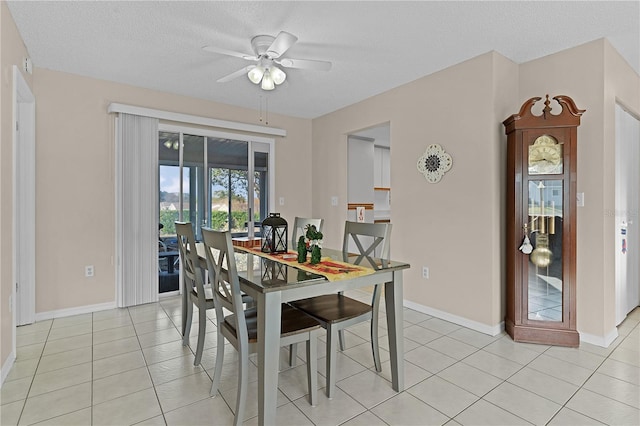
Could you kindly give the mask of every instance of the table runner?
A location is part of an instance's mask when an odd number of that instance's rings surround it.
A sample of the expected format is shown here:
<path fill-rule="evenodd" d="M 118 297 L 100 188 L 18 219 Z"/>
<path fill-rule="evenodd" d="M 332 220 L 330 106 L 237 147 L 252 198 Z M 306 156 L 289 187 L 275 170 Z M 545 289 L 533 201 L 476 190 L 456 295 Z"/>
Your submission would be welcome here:
<path fill-rule="evenodd" d="M 371 268 L 339 261 L 333 260 L 329 257 L 322 257 L 320 263 L 313 265 L 308 262 L 302 263 L 298 263 L 297 258 L 297 252 L 291 251 L 287 253 L 280 253 L 272 254 L 263 252 L 259 249 L 248 247 L 234 246 L 235 249 L 249 253 L 268 259 L 273 260 L 304 271 L 309 272 L 323 276 L 330 282 L 373 274 L 375 270 Z"/>

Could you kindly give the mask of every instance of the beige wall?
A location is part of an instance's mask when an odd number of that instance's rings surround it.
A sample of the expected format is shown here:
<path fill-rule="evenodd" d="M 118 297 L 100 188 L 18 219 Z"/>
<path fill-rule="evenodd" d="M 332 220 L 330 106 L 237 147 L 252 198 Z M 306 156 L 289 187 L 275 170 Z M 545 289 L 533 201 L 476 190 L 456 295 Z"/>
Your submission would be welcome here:
<path fill-rule="evenodd" d="M 325 218 L 326 241 L 330 245 L 339 245 L 347 213 L 346 207 L 347 189 L 346 134 L 384 122 L 390 122 L 391 147 L 392 257 L 409 262 L 413 267 L 404 273 L 404 297 L 409 301 L 471 321 L 490 328 L 499 325 L 503 318 L 503 284 L 502 241 L 504 146 L 506 140 L 501 123 L 513 110 L 517 102 L 517 65 L 493 51 L 314 120 L 313 125 L 313 215 Z M 431 143 L 439 143 L 453 158 L 453 167 L 438 184 L 429 184 L 416 169 L 417 160 Z M 423 264 L 430 268 L 430 277 L 427 281 L 420 275 Z M 340 202 L 338 207 L 331 207 L 330 197 L 338 195 Z"/>
<path fill-rule="evenodd" d="M 602 39 L 520 65 L 520 95 L 523 100 L 535 96 L 564 94 L 572 97 L 579 109 L 585 109 L 578 132 L 578 174 L 577 191 L 585 193 L 585 206 L 578 208 L 577 215 L 577 320 L 578 330 L 588 339 L 611 337 L 615 330 L 615 307 L 614 216 L 610 213 L 615 210 L 615 103 L 618 98 L 636 113 L 640 113 L 640 78 L 606 40 Z"/>
<path fill-rule="evenodd" d="M 13 124 L 13 65 L 20 67 L 24 57 L 27 57 L 27 51 L 5 2 L 0 2 L 0 102 L 0 199 L 2 200 L 0 210 L 0 357 L 0 367 L 4 366 L 11 354 L 12 348 L 12 333 L 13 315 L 8 308 L 13 286 L 13 225 Z M 31 76 L 23 73 L 26 81 L 31 87 L 32 81 Z"/>
<path fill-rule="evenodd" d="M 115 298 L 115 268 L 112 260 L 115 254 L 114 116 L 107 113 L 108 104 L 115 102 L 259 125 L 259 112 L 221 104 L 37 68 L 34 74 L 34 93 L 36 97 L 38 174 L 37 179 L 37 283 L 36 312 L 41 313 L 82 306 L 113 302 Z M 295 214 L 311 214 L 310 176 L 306 171 L 310 166 L 311 134 L 311 121 L 270 114 L 270 126 L 287 129 L 287 137 L 276 137 L 276 199 L 281 196 L 286 200 L 285 207 L 276 206 L 283 216 L 292 222 Z M 84 278 L 84 265 L 95 265 L 95 277 Z"/>
<path fill-rule="evenodd" d="M 578 329 L 587 341 L 606 345 L 615 334 L 614 241 L 614 179 L 615 103 L 617 99 L 637 114 L 640 110 L 640 78 L 606 40 L 598 40 L 517 66 L 494 51 L 314 120 L 313 125 L 313 216 L 324 217 L 328 244 L 338 244 L 346 214 L 346 134 L 380 123 L 391 122 L 392 257 L 407 261 L 413 266 L 405 274 L 405 299 L 422 306 L 428 312 L 435 309 L 482 330 L 497 329 L 504 316 L 504 171 L 506 143 L 502 121 L 519 110 L 524 101 L 535 96 L 566 94 L 572 97 L 580 109 L 587 109 L 578 132 L 578 191 L 585 193 L 586 205 L 578 210 L 578 252 L 577 267 Z M 428 185 L 414 167 L 417 159 L 429 143 L 440 143 L 453 156 L 453 168 L 437 185 Z M 422 265 L 429 266 L 431 277 L 425 281 L 421 276 Z M 330 196 L 338 195 L 341 202 L 338 208 L 330 206 Z"/>

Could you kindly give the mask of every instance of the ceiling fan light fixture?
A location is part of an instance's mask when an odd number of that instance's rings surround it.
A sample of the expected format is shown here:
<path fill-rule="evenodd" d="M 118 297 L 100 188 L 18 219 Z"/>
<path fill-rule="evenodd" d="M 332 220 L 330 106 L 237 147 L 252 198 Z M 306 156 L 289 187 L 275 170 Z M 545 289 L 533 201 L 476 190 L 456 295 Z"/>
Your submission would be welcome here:
<path fill-rule="evenodd" d="M 283 57 L 298 38 L 294 35 L 283 30 L 275 37 L 268 35 L 256 35 L 251 40 L 251 45 L 254 55 L 247 54 L 213 46 L 204 46 L 203 49 L 209 52 L 236 57 L 255 62 L 255 65 L 249 65 L 222 77 L 217 80 L 218 83 L 225 83 L 244 75 L 254 84 L 259 85 L 264 90 L 269 91 L 285 82 L 287 75 L 281 68 L 294 68 L 307 70 L 330 71 L 332 62 L 303 59 L 295 59 Z"/>
<path fill-rule="evenodd" d="M 285 81 L 286 77 L 286 73 L 285 73 L 279 68 L 275 66 L 272 66 L 269 71 L 270 71 L 270 75 L 276 85 L 280 85 L 281 84 Z"/>
<path fill-rule="evenodd" d="M 165 147 L 168 149 L 178 150 L 179 148 L 179 141 L 174 141 L 168 140 L 163 143 L 164 147 Z"/>
<path fill-rule="evenodd" d="M 262 79 L 261 88 L 266 91 L 273 90 L 275 89 L 275 85 L 274 80 L 271 75 L 269 71 L 270 70 L 266 70 Z"/>
<path fill-rule="evenodd" d="M 262 80 L 265 73 L 265 69 L 261 66 L 256 66 L 249 71 L 247 75 L 251 82 L 255 84 L 259 84 L 261 80 Z"/>

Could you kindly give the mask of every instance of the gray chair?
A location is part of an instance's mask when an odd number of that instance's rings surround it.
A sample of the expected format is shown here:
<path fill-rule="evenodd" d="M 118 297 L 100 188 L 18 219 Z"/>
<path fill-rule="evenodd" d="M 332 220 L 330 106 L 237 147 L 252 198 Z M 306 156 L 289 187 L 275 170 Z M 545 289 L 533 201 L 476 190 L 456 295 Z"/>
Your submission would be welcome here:
<path fill-rule="evenodd" d="M 336 379 L 336 341 L 339 340 L 340 350 L 344 350 L 344 339 L 343 330 L 347 327 L 366 321 L 371 321 L 371 344 L 376 371 L 381 372 L 381 366 L 378 341 L 378 327 L 379 305 L 382 288 L 380 283 L 374 286 L 371 304 L 364 303 L 345 296 L 341 292 L 334 294 L 324 295 L 296 301 L 289 303 L 315 318 L 327 330 L 326 351 L 326 373 L 327 385 L 326 392 L 329 399 L 333 396 Z M 389 262 L 391 223 L 360 223 L 346 221 L 345 226 L 342 251 L 345 262 L 350 257 L 355 257 L 351 262 L 357 264 L 363 263 L 375 269 L 386 267 Z M 353 254 L 349 253 L 350 241 L 355 244 L 357 253 Z M 380 265 L 376 262 L 375 257 L 380 259 Z M 375 254 L 376 249 L 380 251 Z"/>
<path fill-rule="evenodd" d="M 214 302 L 213 293 L 210 285 L 205 285 L 203 270 L 200 266 L 200 262 L 195 245 L 195 238 L 193 228 L 191 222 L 175 222 L 180 260 L 184 286 L 183 291 L 186 292 L 187 304 L 183 306 L 182 315 L 182 328 L 183 346 L 189 345 L 189 336 L 192 323 L 193 307 L 194 303 L 198 308 L 199 322 L 197 346 L 195 356 L 194 365 L 199 365 L 201 361 L 204 345 L 207 318 L 206 311 L 210 309 L 214 309 Z"/>
<path fill-rule="evenodd" d="M 234 424 L 241 425 L 245 409 L 248 380 L 249 354 L 257 351 L 258 326 L 257 321 L 258 314 L 256 308 L 244 308 L 241 295 L 236 263 L 230 233 L 217 231 L 207 228 L 202 228 L 203 240 L 205 248 L 209 277 L 212 286 L 216 309 L 216 318 L 218 329 L 218 337 L 215 369 L 211 391 L 213 397 L 219 389 L 224 352 L 224 339 L 228 340 L 239 353 L 239 370 L 237 395 Z M 281 346 L 302 342 L 306 342 L 308 385 L 309 400 L 312 406 L 316 404 L 317 392 L 317 339 L 320 327 L 317 321 L 300 311 L 286 304 L 281 304 Z M 225 317 L 223 309 L 229 310 L 232 314 Z"/>
<path fill-rule="evenodd" d="M 323 222 L 324 224 L 324 219 L 306 218 L 299 217 L 295 217 L 294 222 L 292 229 L 292 238 L 291 247 L 293 250 L 297 250 L 297 245 L 299 237 L 305 234 L 306 230 L 305 228 L 309 225 L 314 225 L 319 232 L 322 232 Z"/>

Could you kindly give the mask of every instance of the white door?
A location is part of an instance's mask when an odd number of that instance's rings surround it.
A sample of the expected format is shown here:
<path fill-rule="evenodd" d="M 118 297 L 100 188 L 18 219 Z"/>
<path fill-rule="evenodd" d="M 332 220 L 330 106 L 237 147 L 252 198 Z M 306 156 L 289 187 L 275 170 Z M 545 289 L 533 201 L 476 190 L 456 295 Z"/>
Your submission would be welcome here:
<path fill-rule="evenodd" d="M 615 257 L 616 275 L 615 279 L 616 309 L 616 324 L 620 324 L 631 310 L 640 305 L 640 282 L 639 275 L 640 253 L 640 238 L 638 213 L 640 193 L 640 121 L 616 104 L 616 173 L 615 230 L 616 238 Z"/>
<path fill-rule="evenodd" d="M 14 293 L 16 313 L 15 320 L 16 325 L 23 325 L 35 322 L 35 169 L 35 100 L 34 96 L 18 68 L 14 65 L 13 70 L 14 75 L 13 110 L 14 118 L 13 141 L 14 163 L 13 215 L 14 243 L 13 249 Z"/>

